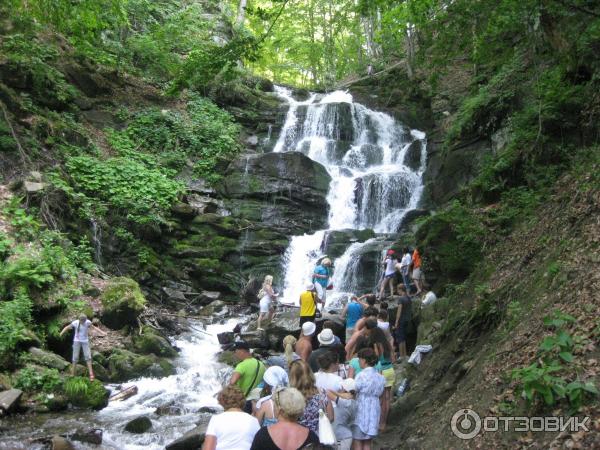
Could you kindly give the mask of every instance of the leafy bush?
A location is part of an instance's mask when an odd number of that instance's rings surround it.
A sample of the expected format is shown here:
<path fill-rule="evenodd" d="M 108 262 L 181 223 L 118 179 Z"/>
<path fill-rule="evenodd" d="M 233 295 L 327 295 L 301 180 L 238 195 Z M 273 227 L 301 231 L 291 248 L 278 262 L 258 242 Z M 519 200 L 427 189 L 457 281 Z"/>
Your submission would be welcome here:
<path fill-rule="evenodd" d="M 17 388 L 27 392 L 40 391 L 50 393 L 58 390 L 63 386 L 63 381 L 57 369 L 48 368 L 40 372 L 34 368 L 30 367 L 26 367 L 19 371 L 15 380 L 14 385 Z"/>
<path fill-rule="evenodd" d="M 0 366 L 9 367 L 14 363 L 14 352 L 22 341 L 28 338 L 27 334 L 31 328 L 32 316 L 31 318 L 32 304 L 31 299 L 27 296 L 23 289 L 19 289 L 14 295 L 12 300 L 6 300 L 0 301 Z"/>
<path fill-rule="evenodd" d="M 422 221 L 416 235 L 419 246 L 428 257 L 428 261 L 432 270 L 445 276 L 454 281 L 459 281 L 467 277 L 473 270 L 482 258 L 482 241 L 485 235 L 485 229 L 474 214 L 472 209 L 466 207 L 458 201 L 454 201 L 446 208 Z"/>
<path fill-rule="evenodd" d="M 512 377 L 518 384 L 520 391 L 530 406 L 542 401 L 545 405 L 550 406 L 561 400 L 567 400 L 573 412 L 578 411 L 587 397 L 600 395 L 600 393 L 593 382 L 580 380 L 574 367 L 574 353 L 582 344 L 579 339 L 573 337 L 564 327 L 575 322 L 575 317 L 556 311 L 553 315 L 544 318 L 545 326 L 554 330 L 554 334 L 544 338 L 539 347 L 539 360 L 526 367 L 512 370 Z"/>
<path fill-rule="evenodd" d="M 101 216 L 106 213 L 108 205 L 116 212 L 121 212 L 128 220 L 141 225 L 148 225 L 164 223 L 167 212 L 183 190 L 182 184 L 168 177 L 160 169 L 150 169 L 141 163 L 125 158 L 110 158 L 106 160 L 102 160 L 90 157 L 82 156 L 68 159 L 67 166 L 70 184 L 58 179 L 54 179 L 55 185 L 63 190 L 76 202 L 80 204 L 83 209 L 82 214 L 90 218 Z"/>
<path fill-rule="evenodd" d="M 91 381 L 83 377 L 71 377 L 64 384 L 64 391 L 71 403 L 76 406 L 83 407 L 88 407 L 92 409 L 100 409 L 107 405 L 109 393 L 98 380 Z"/>

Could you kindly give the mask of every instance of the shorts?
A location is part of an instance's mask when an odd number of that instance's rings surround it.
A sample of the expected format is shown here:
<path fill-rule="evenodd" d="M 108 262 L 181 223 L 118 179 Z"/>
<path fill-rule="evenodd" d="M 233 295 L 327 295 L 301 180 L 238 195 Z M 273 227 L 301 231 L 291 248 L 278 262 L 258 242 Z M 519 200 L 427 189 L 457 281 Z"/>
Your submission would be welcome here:
<path fill-rule="evenodd" d="M 422 276 L 420 268 L 414 268 L 412 272 L 412 279 L 415 280 L 419 280 L 423 277 Z"/>
<path fill-rule="evenodd" d="M 265 296 L 265 297 L 262 298 L 259 303 L 260 309 L 260 313 L 269 313 L 270 310 L 271 302 L 270 298 Z"/>
<path fill-rule="evenodd" d="M 320 283 L 316 282 L 315 281 L 314 285 L 316 292 L 317 297 L 324 303 L 325 303 L 326 299 L 326 290 Z"/>
<path fill-rule="evenodd" d="M 395 338 L 397 343 L 401 343 L 406 341 L 406 325 L 405 323 L 401 323 L 397 329 L 396 328 L 394 332 L 394 336 Z"/>
<path fill-rule="evenodd" d="M 355 330 L 354 327 L 352 328 L 346 328 L 345 335 L 345 343 L 347 344 L 351 338 Z"/>
<path fill-rule="evenodd" d="M 337 441 L 336 446 L 336 450 L 351 450 L 352 442 L 352 438 L 348 438 L 344 439 L 341 439 Z"/>
<path fill-rule="evenodd" d="M 390 368 L 382 370 L 381 374 L 384 376 L 385 380 L 385 387 L 391 387 L 394 385 L 395 379 L 395 374 L 394 369 L 395 368 L 391 367 Z"/>
<path fill-rule="evenodd" d="M 377 436 L 375 435 L 371 435 L 363 433 L 357 425 L 353 425 L 352 429 L 353 439 L 360 440 L 368 440 L 373 439 Z"/>
<path fill-rule="evenodd" d="M 85 361 L 91 361 L 91 353 L 90 349 L 89 342 L 73 341 L 73 351 L 72 362 L 76 363 L 79 359 L 80 350 L 83 350 L 83 353 Z"/>
<path fill-rule="evenodd" d="M 310 316 L 300 316 L 300 320 L 299 324 L 301 328 L 305 322 L 313 322 L 314 324 L 316 317 L 316 312 L 314 315 Z"/>
<path fill-rule="evenodd" d="M 386 279 L 390 279 L 395 277 L 395 273 L 394 272 L 389 274 L 384 275 L 385 280 Z"/>

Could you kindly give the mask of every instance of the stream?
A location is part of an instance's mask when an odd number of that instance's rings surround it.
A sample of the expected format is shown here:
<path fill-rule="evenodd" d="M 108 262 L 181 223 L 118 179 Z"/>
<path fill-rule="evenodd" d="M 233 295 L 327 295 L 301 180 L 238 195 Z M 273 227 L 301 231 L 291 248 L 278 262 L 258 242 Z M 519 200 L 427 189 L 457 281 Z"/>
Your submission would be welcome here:
<path fill-rule="evenodd" d="M 1 432 L 11 436 L 0 435 L 0 450 L 41 449 L 42 445 L 31 444 L 30 440 L 56 434 L 71 433 L 78 429 L 99 428 L 103 430 L 103 442 L 101 446 L 90 445 L 72 441 L 77 449 L 159 450 L 201 422 L 208 421 L 209 414 L 197 412 L 203 407 L 219 407 L 214 397 L 230 374 L 232 369 L 218 362 L 214 356 L 221 350 L 216 335 L 221 332 L 231 330 L 238 321 L 229 320 L 222 324 L 207 325 L 205 332 L 201 331 L 204 327 L 201 322 L 192 322 L 194 329 L 179 336 L 173 343 L 182 351 L 174 363 L 177 368 L 176 374 L 163 378 L 141 378 L 122 383 L 125 387 L 133 385 L 138 386 L 138 394 L 122 402 L 110 402 L 107 407 L 97 412 L 83 410 L 35 415 L 11 416 L 1 423 Z M 132 419 L 144 415 L 150 416 L 153 426 L 149 433 L 135 434 L 124 431 L 125 424 Z M 178 415 L 167 415 L 159 416 L 154 413 L 157 408 L 172 403 L 180 410 Z"/>

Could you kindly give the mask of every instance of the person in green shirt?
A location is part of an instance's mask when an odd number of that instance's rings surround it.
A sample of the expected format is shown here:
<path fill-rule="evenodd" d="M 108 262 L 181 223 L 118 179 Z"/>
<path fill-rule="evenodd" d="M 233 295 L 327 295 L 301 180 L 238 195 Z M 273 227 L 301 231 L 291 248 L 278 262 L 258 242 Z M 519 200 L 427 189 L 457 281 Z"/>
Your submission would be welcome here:
<path fill-rule="evenodd" d="M 243 393 L 247 401 L 246 402 L 245 412 L 252 413 L 253 406 L 253 402 L 259 398 L 260 394 L 258 386 L 262 382 L 264 373 L 266 369 L 263 363 L 252 356 L 249 346 L 246 342 L 239 341 L 234 343 L 234 354 L 240 361 L 235 368 L 229 384 L 238 386 Z"/>

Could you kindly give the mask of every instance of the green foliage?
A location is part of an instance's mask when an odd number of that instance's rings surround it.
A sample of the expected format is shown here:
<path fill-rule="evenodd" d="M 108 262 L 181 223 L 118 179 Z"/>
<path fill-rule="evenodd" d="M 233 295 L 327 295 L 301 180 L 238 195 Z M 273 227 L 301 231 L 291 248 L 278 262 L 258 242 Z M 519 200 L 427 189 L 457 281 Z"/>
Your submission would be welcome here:
<path fill-rule="evenodd" d="M 93 409 L 100 409 L 105 406 L 106 406 L 108 398 L 108 391 L 103 387 L 102 383 L 96 380 L 91 381 L 83 377 L 73 377 L 66 380 L 64 384 L 64 391 L 68 399 L 74 406 L 87 407 Z"/>
<path fill-rule="evenodd" d="M 451 279 L 459 281 L 465 278 L 476 266 L 482 257 L 482 241 L 485 235 L 485 229 L 472 210 L 455 200 L 446 208 L 421 222 L 421 225 L 416 234 L 419 245 L 428 256 L 428 261 L 434 270 L 447 276 Z"/>
<path fill-rule="evenodd" d="M 82 207 L 82 214 L 88 218 L 92 218 L 104 215 L 109 206 L 113 213 L 121 213 L 130 221 L 139 225 L 155 225 L 164 223 L 170 207 L 184 189 L 181 183 L 170 178 L 162 170 L 148 168 L 143 164 L 127 158 L 119 157 L 102 160 L 95 158 L 82 156 L 68 159 L 66 165 L 68 173 L 68 183 L 56 178 L 53 182 Z"/>
<path fill-rule="evenodd" d="M 43 391 L 41 392 L 51 393 L 61 389 L 63 384 L 63 381 L 57 369 L 49 368 L 45 369 L 41 372 L 31 367 L 26 367 L 19 371 L 14 381 L 14 387 L 21 389 L 26 392 Z"/>
<path fill-rule="evenodd" d="M 14 363 L 14 353 L 20 343 L 28 338 L 27 333 L 31 327 L 32 318 L 31 314 L 32 308 L 32 301 L 26 294 L 23 289 L 19 289 L 14 294 L 12 300 L 5 299 L 0 302 L 0 366 L 9 367 Z"/>
<path fill-rule="evenodd" d="M 233 120 L 230 114 L 218 107 L 208 99 L 192 94 L 187 102 L 185 111 L 178 111 L 151 109 L 135 114 L 125 130 L 109 132 L 109 142 L 120 155 L 144 164 L 149 169 L 163 169 L 166 175 L 171 176 L 184 168 L 188 161 L 194 164 L 196 174 L 212 182 L 216 181 L 221 177 L 216 168 L 219 161 L 223 159 L 230 159 L 241 150 L 237 140 L 239 133 L 239 127 Z"/>
<path fill-rule="evenodd" d="M 573 413 L 579 410 L 586 399 L 600 394 L 593 381 L 580 380 L 574 366 L 576 362 L 574 354 L 582 347 L 581 339 L 574 337 L 567 331 L 567 327 L 576 322 L 575 318 L 559 311 L 555 311 L 552 316 L 544 317 L 544 325 L 555 333 L 547 336 L 542 341 L 539 347 L 539 357 L 538 361 L 526 367 L 512 370 L 512 377 L 518 384 L 520 391 L 530 406 L 542 401 L 546 406 L 551 406 L 562 400 L 567 400 Z"/>

